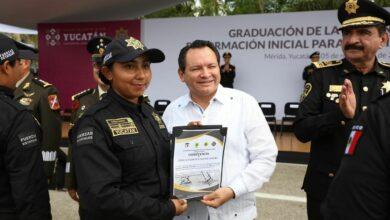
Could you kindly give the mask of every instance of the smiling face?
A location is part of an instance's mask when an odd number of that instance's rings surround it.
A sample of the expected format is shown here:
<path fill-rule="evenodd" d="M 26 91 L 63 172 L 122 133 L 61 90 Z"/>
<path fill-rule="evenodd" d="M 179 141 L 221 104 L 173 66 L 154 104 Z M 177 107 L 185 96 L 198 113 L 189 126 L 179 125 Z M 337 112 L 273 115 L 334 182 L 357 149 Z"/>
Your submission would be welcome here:
<path fill-rule="evenodd" d="M 388 37 L 387 33 L 380 34 L 378 28 L 373 26 L 367 27 L 358 27 L 348 28 L 342 29 L 342 46 L 344 54 L 347 60 L 354 64 L 361 63 L 374 60 L 377 52 L 381 47 L 384 47 L 387 41 Z"/>
<path fill-rule="evenodd" d="M 145 91 L 149 85 L 152 76 L 150 67 L 150 63 L 145 56 L 140 56 L 129 62 L 121 63 L 115 62 L 111 70 L 106 67 L 104 67 L 103 73 L 107 79 L 111 82 L 111 87 L 121 96 L 130 102 L 137 104 L 138 102 L 138 98 L 143 95 Z"/>
<path fill-rule="evenodd" d="M 196 99 L 206 100 L 210 100 L 214 96 L 217 91 L 218 86 L 220 82 L 220 69 L 218 63 L 217 58 L 213 50 L 208 47 L 203 47 L 201 48 L 195 48 L 189 49 L 186 55 L 185 60 L 186 65 L 184 71 L 179 70 L 179 76 L 182 82 L 185 82 L 189 90 L 192 97 Z"/>

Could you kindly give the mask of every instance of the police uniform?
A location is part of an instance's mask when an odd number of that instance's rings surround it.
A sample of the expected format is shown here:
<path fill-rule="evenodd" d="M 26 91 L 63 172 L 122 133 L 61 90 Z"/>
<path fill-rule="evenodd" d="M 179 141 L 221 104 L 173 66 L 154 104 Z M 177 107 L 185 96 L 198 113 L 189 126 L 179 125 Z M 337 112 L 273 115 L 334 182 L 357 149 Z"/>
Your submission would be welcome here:
<path fill-rule="evenodd" d="M 312 63 L 310 64 L 304 68 L 304 70 L 302 74 L 302 77 L 305 82 L 307 82 L 309 78 L 313 72 L 315 68 L 315 65 Z M 317 51 L 313 53 L 309 56 L 311 60 L 314 56 L 318 56 L 321 54 Z"/>
<path fill-rule="evenodd" d="M 86 212 L 86 219 L 114 219 L 157 220 L 171 219 L 175 214 L 175 208 L 173 203 L 169 198 L 170 147 L 169 136 L 164 123 L 151 106 L 140 97 L 138 104 L 132 103 L 123 98 L 110 88 L 104 98 L 86 111 L 82 117 L 78 120 L 71 131 L 71 138 L 73 153 L 72 157 L 74 165 L 80 202 Z M 142 55 L 148 56 L 150 62 L 162 62 L 165 58 L 163 53 L 156 49 L 148 49 L 137 40 L 131 38 L 126 40 L 114 40 L 107 46 L 104 57 L 104 65 L 109 65 L 115 62 L 128 62 Z"/>
<path fill-rule="evenodd" d="M 87 210 L 87 219 L 170 219 L 174 216 L 175 210 L 173 205 L 169 200 L 169 177 L 170 161 L 169 138 L 168 133 L 161 119 L 151 106 L 142 101 L 140 105 L 131 104 L 110 89 L 104 98 L 85 113 L 72 130 L 73 158 L 77 181 L 77 187 L 81 202 Z"/>
<path fill-rule="evenodd" d="M 322 219 L 319 208 L 326 195 L 328 188 L 334 177 L 339 167 L 352 125 L 364 110 L 366 110 L 370 102 L 376 99 L 385 93 L 390 91 L 390 65 L 376 60 L 373 68 L 370 73 L 363 74 L 356 69 L 348 60 L 344 59 L 339 61 L 316 62 L 314 73 L 306 84 L 303 94 L 303 100 L 299 108 L 297 118 L 294 124 L 294 132 L 296 136 L 300 141 L 305 142 L 311 141 L 310 159 L 302 187 L 307 194 L 307 206 L 309 219 Z M 351 26 L 370 25 L 377 24 L 377 21 L 370 21 L 376 14 L 378 6 L 371 2 L 359 0 L 357 2 L 353 0 L 349 0 L 339 8 L 339 19 L 342 24 L 342 28 Z M 339 107 L 339 96 L 345 79 L 351 80 L 355 94 L 356 94 L 357 106 L 354 119 L 350 120 L 345 118 Z M 350 11 L 354 8 L 357 14 L 349 14 L 354 17 L 349 20 L 349 15 L 346 10 Z M 380 16 L 390 17 L 388 13 Z M 367 13 L 373 15 L 366 18 Z M 360 15 L 364 17 L 355 17 Z"/>
<path fill-rule="evenodd" d="M 59 149 L 59 143 L 61 139 L 61 124 L 62 122 L 60 112 L 60 107 L 57 89 L 52 85 L 42 80 L 35 77 L 30 73 L 25 80 L 20 84 L 14 92 L 14 99 L 27 108 L 39 122 L 42 129 L 42 154 L 45 167 L 45 172 L 49 180 L 52 181 L 55 163 Z"/>
<path fill-rule="evenodd" d="M 352 129 L 350 136 L 339 171 L 331 185 L 326 200 L 323 211 L 326 219 L 336 220 L 341 219 L 390 219 L 390 143 L 389 139 L 390 131 L 390 94 L 388 93 L 371 105 L 367 111 L 363 113 L 358 123 Z"/>
<path fill-rule="evenodd" d="M 221 77 L 220 84 L 224 87 L 233 88 L 234 81 L 235 75 L 236 77 L 235 67 L 234 65 L 228 64 L 229 66 L 228 70 L 226 71 L 223 64 L 220 68 L 220 71 Z M 229 52 L 225 52 L 223 55 L 223 57 L 230 56 L 231 58 L 231 53 Z"/>
<path fill-rule="evenodd" d="M 72 96 L 72 112 L 70 122 L 71 128 L 76 122 L 88 109 L 99 101 L 105 91 L 101 90 L 101 95 L 99 92 L 99 87 L 87 89 Z M 101 57 L 104 52 L 105 48 L 110 41 L 111 43 L 111 38 L 103 36 L 93 38 L 88 42 L 87 47 L 87 51 L 91 54 L 93 62 L 101 66 Z M 71 159 L 72 157 L 72 148 L 73 147 L 69 146 L 66 168 L 65 177 L 65 187 L 68 189 L 76 189 L 77 187 L 74 170 L 73 164 Z M 79 208 L 79 215 L 81 220 L 85 219 L 85 211 L 81 205 Z"/>
<path fill-rule="evenodd" d="M 40 220 L 51 219 L 49 199 L 47 184 L 43 167 L 41 152 L 41 137 L 40 128 L 37 122 L 27 109 L 12 99 L 13 97 L 13 91 L 9 88 L 0 85 L 0 185 L 0 219 L 5 220 L 27 219 Z M 24 58 L 18 55 L 18 51 L 12 40 L 3 35 L 0 35 L 0 65 L 6 60 L 16 60 L 16 57 Z"/>

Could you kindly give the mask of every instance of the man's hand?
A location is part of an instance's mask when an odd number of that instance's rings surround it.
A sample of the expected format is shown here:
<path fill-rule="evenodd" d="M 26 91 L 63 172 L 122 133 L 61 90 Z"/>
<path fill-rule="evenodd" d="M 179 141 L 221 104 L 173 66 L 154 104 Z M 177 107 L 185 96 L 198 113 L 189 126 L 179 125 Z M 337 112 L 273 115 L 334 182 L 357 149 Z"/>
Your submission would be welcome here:
<path fill-rule="evenodd" d="M 74 201 L 79 202 L 79 198 L 77 194 L 77 191 L 74 189 L 68 189 L 68 193 L 69 195 Z"/>
<path fill-rule="evenodd" d="M 187 207 L 187 200 L 183 199 L 171 199 L 171 200 L 174 204 L 176 211 L 175 215 L 177 216 L 182 214 L 182 213 L 186 211 Z"/>
<path fill-rule="evenodd" d="M 226 202 L 233 198 L 235 195 L 234 191 L 229 187 L 222 187 L 211 193 L 207 195 L 205 195 L 201 201 L 204 204 L 211 207 L 216 208 L 217 208 L 222 205 Z"/>
<path fill-rule="evenodd" d="M 189 126 L 202 126 L 201 121 L 193 121 L 191 122 L 190 122 L 186 125 Z"/>
<path fill-rule="evenodd" d="M 340 101 L 339 104 L 341 110 L 345 117 L 351 119 L 355 116 L 356 104 L 356 98 L 354 93 L 352 84 L 350 80 L 349 79 L 345 79 L 340 96 L 339 101 Z"/>

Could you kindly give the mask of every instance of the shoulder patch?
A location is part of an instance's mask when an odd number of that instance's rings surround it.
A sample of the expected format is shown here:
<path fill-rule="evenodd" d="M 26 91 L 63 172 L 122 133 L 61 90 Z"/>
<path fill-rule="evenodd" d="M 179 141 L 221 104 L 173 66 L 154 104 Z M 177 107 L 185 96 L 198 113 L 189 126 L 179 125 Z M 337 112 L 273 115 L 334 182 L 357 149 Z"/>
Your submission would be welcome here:
<path fill-rule="evenodd" d="M 359 139 L 363 133 L 363 126 L 359 125 L 354 125 L 352 128 L 351 134 L 350 134 L 345 151 L 345 155 L 349 155 L 351 156 L 354 154 L 356 147 L 357 144 Z"/>
<path fill-rule="evenodd" d="M 35 78 L 32 79 L 33 82 L 38 85 L 45 88 L 53 85 L 45 81 L 35 77 Z"/>
<path fill-rule="evenodd" d="M 385 62 L 381 62 L 380 60 L 379 64 L 384 65 L 382 66 L 390 67 L 390 63 Z"/>
<path fill-rule="evenodd" d="M 341 65 L 342 63 L 342 61 L 340 60 L 334 60 L 332 61 L 313 62 L 312 64 L 318 69 L 328 67 Z"/>
<path fill-rule="evenodd" d="M 75 101 L 76 99 L 80 99 L 79 98 L 84 96 L 93 92 L 94 89 L 90 88 L 91 89 L 87 89 L 82 91 L 78 93 L 77 93 L 71 97 L 72 101 Z"/>

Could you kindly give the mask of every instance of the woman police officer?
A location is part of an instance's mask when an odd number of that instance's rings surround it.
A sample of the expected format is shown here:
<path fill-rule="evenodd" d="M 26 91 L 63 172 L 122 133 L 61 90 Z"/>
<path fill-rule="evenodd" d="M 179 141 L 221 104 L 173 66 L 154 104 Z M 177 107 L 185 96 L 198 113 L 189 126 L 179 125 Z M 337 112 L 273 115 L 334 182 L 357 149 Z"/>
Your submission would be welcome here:
<path fill-rule="evenodd" d="M 132 219 L 136 220 L 151 219 L 171 219 L 176 215 L 180 215 L 187 207 L 186 200 L 169 199 L 169 186 L 170 156 L 169 137 L 165 125 L 161 119 L 145 101 L 142 96 L 151 79 L 150 63 L 161 63 L 165 58 L 164 54 L 159 49 L 148 49 L 139 41 L 131 37 L 128 39 L 114 39 L 106 48 L 103 58 L 102 77 L 105 81 L 109 81 L 111 87 L 104 98 L 95 105 L 90 108 L 76 124 L 71 132 L 71 139 L 73 147 L 73 157 L 80 201 L 86 209 L 86 219 Z"/>

